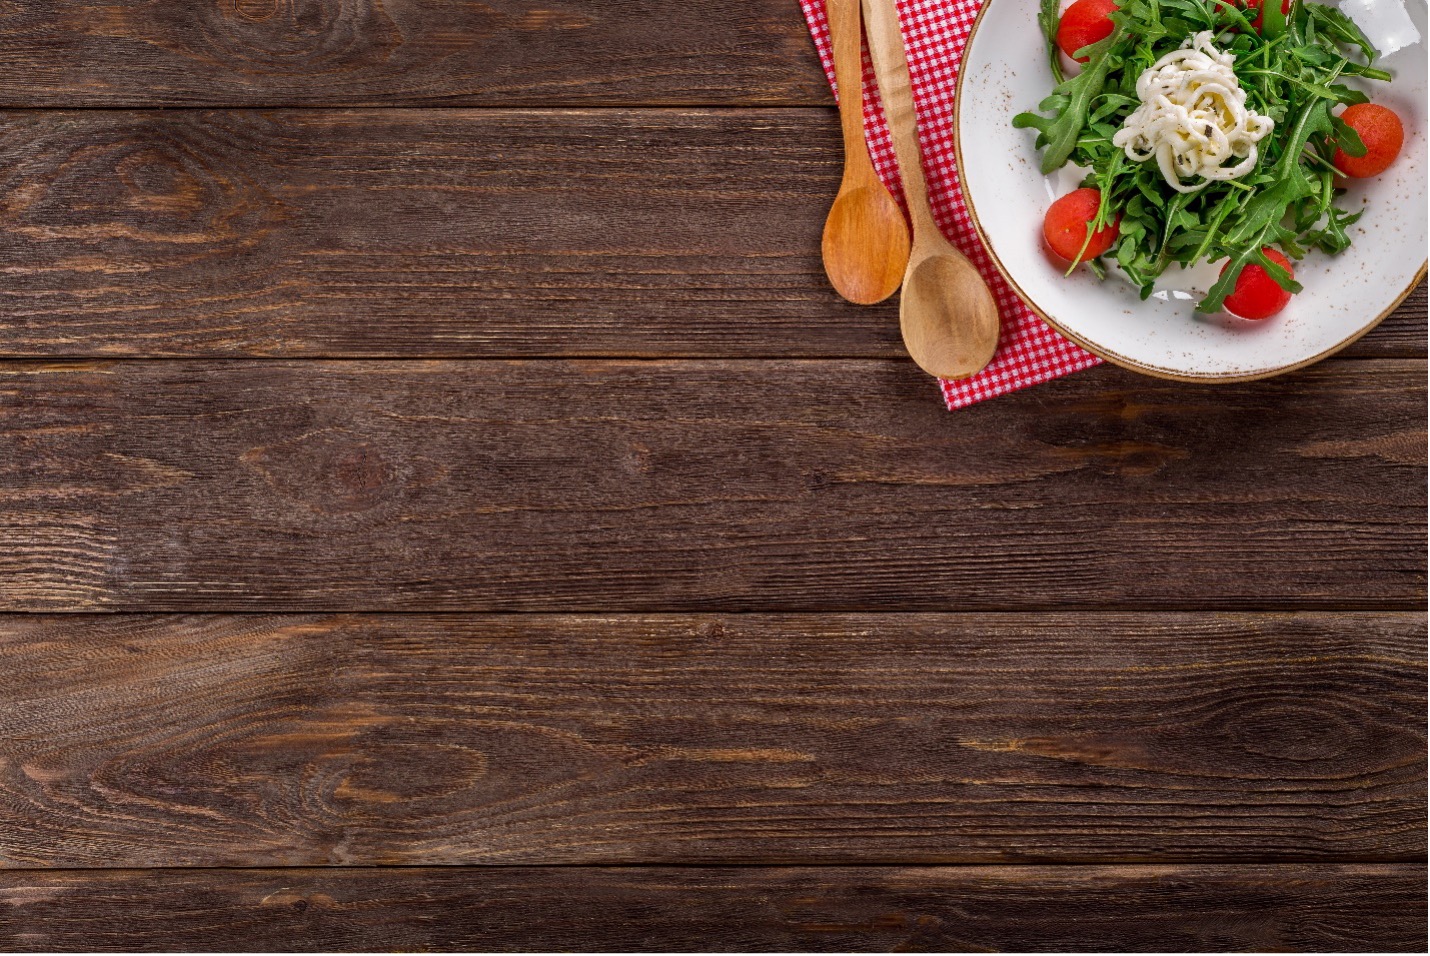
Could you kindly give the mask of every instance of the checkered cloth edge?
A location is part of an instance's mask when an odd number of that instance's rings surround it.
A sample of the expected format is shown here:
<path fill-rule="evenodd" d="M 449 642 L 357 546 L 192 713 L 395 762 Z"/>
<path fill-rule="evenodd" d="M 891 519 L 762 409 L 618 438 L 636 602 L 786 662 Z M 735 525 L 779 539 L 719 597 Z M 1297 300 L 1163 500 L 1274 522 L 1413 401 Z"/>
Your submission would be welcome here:
<path fill-rule="evenodd" d="M 909 61 L 923 157 L 933 213 L 944 233 L 968 255 L 991 286 L 1002 316 L 1000 346 L 988 367 L 970 379 L 939 382 L 948 408 L 955 409 L 1100 364 L 1099 358 L 1061 337 L 1028 308 L 999 273 L 978 238 L 959 185 L 954 146 L 953 107 L 958 65 L 982 0 L 896 0 Z M 864 59 L 865 134 L 876 170 L 895 195 L 902 196 L 898 170 L 867 50 Z M 824 0 L 800 0 L 828 80 L 837 97 Z"/>

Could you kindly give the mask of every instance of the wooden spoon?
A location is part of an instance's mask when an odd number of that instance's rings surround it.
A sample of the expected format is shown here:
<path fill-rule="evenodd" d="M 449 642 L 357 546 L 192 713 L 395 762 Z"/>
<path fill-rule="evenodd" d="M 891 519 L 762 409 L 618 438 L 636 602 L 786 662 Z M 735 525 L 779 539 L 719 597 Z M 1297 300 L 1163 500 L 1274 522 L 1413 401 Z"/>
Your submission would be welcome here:
<path fill-rule="evenodd" d="M 918 367 L 940 378 L 967 378 L 984 368 L 992 358 L 999 338 L 999 315 L 991 291 L 972 263 L 943 236 L 932 215 L 922 168 L 911 83 L 894 0 L 863 0 L 871 53 L 886 116 L 888 120 L 914 234 L 913 247 L 904 280 L 900 311 L 901 330 L 906 348 Z"/>
<path fill-rule="evenodd" d="M 844 150 L 844 169 L 840 189 L 825 223 L 822 244 L 823 262 L 830 282 L 841 296 L 857 304 L 866 305 L 882 301 L 898 289 L 909 258 L 910 236 L 902 212 L 875 172 L 864 137 L 863 114 L 860 0 L 826 0 L 826 12 L 832 41 Z"/>

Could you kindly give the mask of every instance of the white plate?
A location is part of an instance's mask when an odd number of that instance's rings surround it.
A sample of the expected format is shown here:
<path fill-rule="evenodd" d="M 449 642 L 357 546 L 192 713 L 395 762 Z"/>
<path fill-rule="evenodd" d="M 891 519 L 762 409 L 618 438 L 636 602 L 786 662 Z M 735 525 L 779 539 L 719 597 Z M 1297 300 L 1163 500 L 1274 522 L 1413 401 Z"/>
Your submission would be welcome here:
<path fill-rule="evenodd" d="M 1113 271 L 1101 282 L 1084 267 L 1067 278 L 1043 249 L 1040 224 L 1051 200 L 1073 189 L 1081 175 L 1070 167 L 1046 177 L 1040 173 L 1034 130 L 1013 129 L 1010 122 L 1017 113 L 1036 108 L 1053 84 L 1037 19 L 1038 0 L 987 0 L 973 27 L 960 73 L 955 120 L 962 185 L 979 233 L 997 265 L 1030 306 L 1067 337 L 1113 363 L 1156 376 L 1203 381 L 1240 381 L 1283 373 L 1321 359 L 1363 336 L 1398 305 L 1424 275 L 1426 258 L 1426 6 L 1423 0 L 1409 0 L 1408 6 L 1422 41 L 1377 61 L 1395 80 L 1365 87 L 1375 101 L 1393 108 L 1405 122 L 1406 140 L 1400 157 L 1382 177 L 1355 182 L 1341 204 L 1349 208 L 1364 201 L 1367 211 L 1352 229 L 1353 246 L 1334 258 L 1313 250 L 1296 267 L 1296 278 L 1306 287 L 1281 314 L 1260 322 L 1197 314 L 1193 309 L 1218 267 L 1168 271 L 1151 300 L 1139 301 L 1137 290 Z"/>

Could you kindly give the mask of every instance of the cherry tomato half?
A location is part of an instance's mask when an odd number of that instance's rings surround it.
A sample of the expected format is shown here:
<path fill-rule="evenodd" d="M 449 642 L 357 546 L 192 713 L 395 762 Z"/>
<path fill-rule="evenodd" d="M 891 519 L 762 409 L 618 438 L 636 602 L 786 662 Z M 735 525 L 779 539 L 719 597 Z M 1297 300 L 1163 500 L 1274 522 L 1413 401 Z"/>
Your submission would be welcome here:
<path fill-rule="evenodd" d="M 1087 62 L 1089 57 L 1074 57 L 1075 52 L 1101 40 L 1113 33 L 1114 25 L 1107 15 L 1119 8 L 1113 0 L 1076 0 L 1062 15 L 1059 23 L 1056 40 L 1059 47 L 1067 56 L 1079 62 Z"/>
<path fill-rule="evenodd" d="M 1261 265 L 1251 264 L 1245 266 L 1238 277 L 1233 292 L 1224 299 L 1224 308 L 1229 312 L 1244 319 L 1259 320 L 1267 318 L 1281 311 L 1291 301 L 1292 293 L 1280 287 Z M 1283 268 L 1294 277 L 1294 271 L 1290 262 L 1280 251 L 1270 247 L 1265 247 L 1261 250 L 1270 260 Z M 1225 272 L 1228 265 L 1223 265 L 1221 272 Z"/>
<path fill-rule="evenodd" d="M 1080 188 L 1056 200 L 1047 210 L 1043 227 L 1044 236 L 1048 246 L 1056 255 L 1069 262 L 1085 262 L 1107 252 L 1117 239 L 1120 216 L 1087 239 L 1089 227 L 1096 215 L 1101 198 L 1099 190 L 1092 188 Z M 1083 248 L 1084 239 L 1088 244 Z M 1083 255 L 1078 258 L 1080 249 Z"/>
<path fill-rule="evenodd" d="M 1360 157 L 1353 157 L 1338 148 L 1333 157 L 1333 164 L 1348 176 L 1354 178 L 1374 177 L 1382 173 L 1394 162 L 1404 143 L 1404 130 L 1401 120 L 1394 111 L 1376 104 L 1355 104 L 1346 108 L 1340 118 L 1358 133 L 1366 147 L 1366 153 Z"/>

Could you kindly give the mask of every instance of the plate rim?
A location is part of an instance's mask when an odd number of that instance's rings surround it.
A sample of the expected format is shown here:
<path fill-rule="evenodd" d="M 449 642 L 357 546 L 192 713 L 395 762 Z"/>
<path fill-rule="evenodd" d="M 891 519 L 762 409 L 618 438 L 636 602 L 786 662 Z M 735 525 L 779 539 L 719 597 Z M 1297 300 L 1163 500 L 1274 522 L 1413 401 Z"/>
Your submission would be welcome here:
<path fill-rule="evenodd" d="M 963 67 L 984 15 L 993 4 L 1011 0 L 983 0 L 964 44 L 955 86 L 952 117 L 955 161 L 965 206 L 981 243 L 995 267 L 1026 307 L 1061 335 L 1101 359 L 1123 368 L 1157 378 L 1181 382 L 1211 384 L 1234 384 L 1271 378 L 1310 366 L 1346 348 L 1376 328 L 1404 302 L 1426 276 L 1430 257 L 1423 261 L 1407 285 L 1378 316 L 1340 342 L 1308 358 L 1272 369 L 1246 373 L 1229 372 L 1193 373 L 1169 369 L 1128 358 L 1107 347 L 1094 344 L 1070 330 L 1053 318 L 1026 293 L 1001 260 L 982 224 L 964 175 L 962 112 L 966 71 Z"/>

